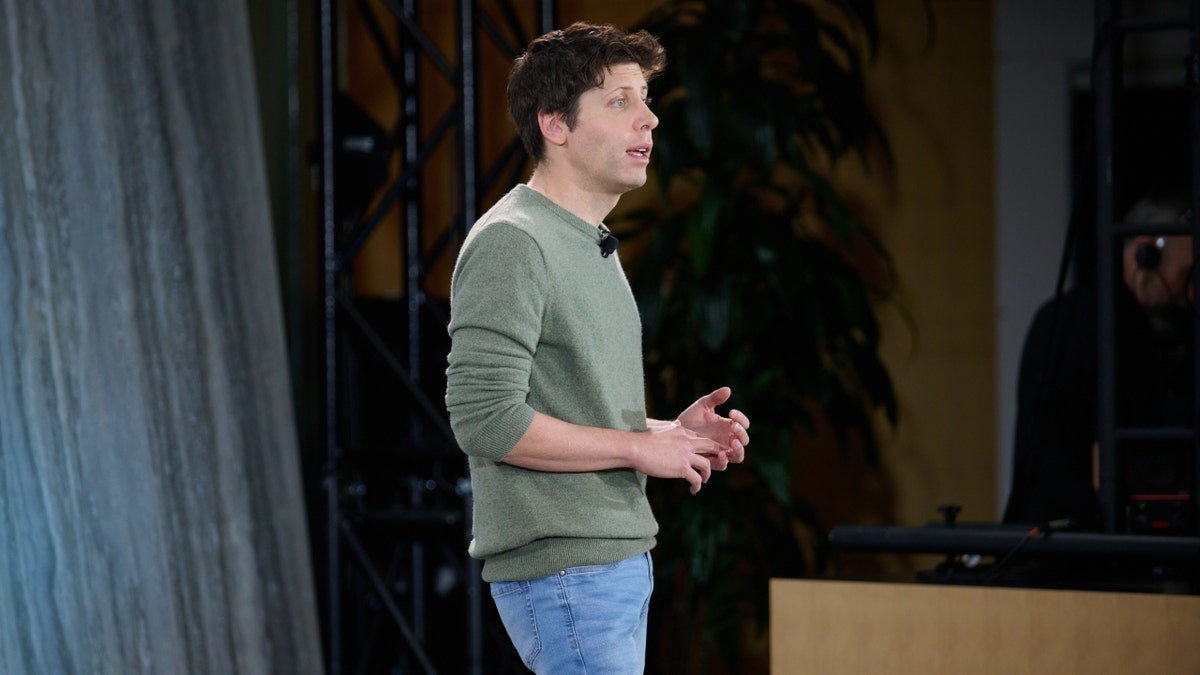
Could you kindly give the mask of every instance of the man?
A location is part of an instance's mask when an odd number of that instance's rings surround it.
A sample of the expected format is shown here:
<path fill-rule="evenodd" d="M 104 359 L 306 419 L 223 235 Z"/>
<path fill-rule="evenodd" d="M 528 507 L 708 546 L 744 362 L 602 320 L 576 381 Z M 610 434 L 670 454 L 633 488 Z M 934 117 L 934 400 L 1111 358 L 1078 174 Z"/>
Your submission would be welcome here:
<path fill-rule="evenodd" d="M 1003 521 L 1029 525 L 1061 520 L 1081 529 L 1098 529 L 1101 525 L 1098 495 L 1097 402 L 1097 297 L 1092 285 L 1075 288 L 1040 308 L 1026 337 L 1019 374 L 1012 486 Z M 1158 426 L 1191 427 L 1193 386 L 1191 313 L 1192 237 L 1140 235 L 1126 239 L 1122 253 L 1122 283 L 1115 286 L 1117 423 L 1121 427 Z M 1126 214 L 1125 222 L 1158 223 L 1187 219 L 1186 191 L 1173 190 L 1144 197 Z"/>
<path fill-rule="evenodd" d="M 650 557 L 658 527 L 645 494 L 647 476 L 687 480 L 694 495 L 712 472 L 743 460 L 750 420 L 736 410 L 723 417 L 714 410 L 731 397 L 727 386 L 700 398 L 672 422 L 646 419 L 639 314 L 603 220 L 625 192 L 644 185 L 658 119 L 649 108 L 648 83 L 665 65 L 664 49 L 646 32 L 627 34 L 611 26 L 576 24 L 535 39 L 514 63 L 508 87 L 509 111 L 536 167 L 526 184 L 516 186 L 476 223 L 460 253 L 452 279 L 447 404 L 456 439 L 469 458 L 474 501 L 473 556 L 480 559 L 503 623 L 526 666 L 539 673 L 636 673 L 644 668 L 648 604 L 654 581 Z"/>

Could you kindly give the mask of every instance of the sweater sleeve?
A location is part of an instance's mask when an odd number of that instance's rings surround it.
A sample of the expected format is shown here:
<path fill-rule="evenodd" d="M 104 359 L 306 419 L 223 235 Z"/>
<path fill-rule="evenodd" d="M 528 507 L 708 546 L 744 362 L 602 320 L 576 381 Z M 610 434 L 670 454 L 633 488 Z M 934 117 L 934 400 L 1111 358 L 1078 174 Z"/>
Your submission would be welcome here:
<path fill-rule="evenodd" d="M 545 261 L 536 243 L 523 231 L 499 221 L 482 228 L 472 236 L 462 250 L 452 278 L 450 330 L 451 347 L 448 358 L 446 403 L 456 441 L 467 455 L 498 461 L 507 455 L 532 424 L 534 412 L 528 403 L 532 362 L 538 346 L 546 302 Z"/>

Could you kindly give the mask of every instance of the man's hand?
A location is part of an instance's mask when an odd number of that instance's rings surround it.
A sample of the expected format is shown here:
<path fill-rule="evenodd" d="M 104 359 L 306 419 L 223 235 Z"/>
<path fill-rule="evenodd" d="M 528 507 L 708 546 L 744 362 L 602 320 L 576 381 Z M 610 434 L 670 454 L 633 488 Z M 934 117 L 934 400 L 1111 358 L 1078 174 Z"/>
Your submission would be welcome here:
<path fill-rule="evenodd" d="M 737 410 L 731 410 L 728 417 L 724 417 L 716 412 L 716 408 L 729 400 L 732 390 L 728 387 L 721 387 L 693 403 L 678 416 L 676 421 L 691 432 L 715 442 L 719 449 L 715 455 L 709 456 L 713 470 L 724 470 L 729 463 L 741 463 L 745 456 L 745 447 L 749 442 L 748 430 L 751 423 L 746 415 Z"/>
<path fill-rule="evenodd" d="M 657 421 L 650 425 L 638 447 L 636 469 L 650 476 L 661 478 L 681 478 L 689 482 L 691 494 L 696 494 L 708 480 L 713 469 L 712 458 L 721 452 L 719 445 L 715 442 L 687 429 L 679 421 L 669 422 Z"/>

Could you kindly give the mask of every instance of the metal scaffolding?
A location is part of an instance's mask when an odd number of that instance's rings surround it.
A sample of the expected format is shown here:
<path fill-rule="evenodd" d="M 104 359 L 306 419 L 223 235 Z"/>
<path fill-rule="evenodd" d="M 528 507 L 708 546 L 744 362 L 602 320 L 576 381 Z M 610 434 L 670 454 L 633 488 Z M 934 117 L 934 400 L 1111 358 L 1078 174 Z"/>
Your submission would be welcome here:
<path fill-rule="evenodd" d="M 515 133 L 491 164 L 481 162 L 479 48 L 486 44 L 512 60 L 531 38 L 553 27 L 553 1 L 467 0 L 432 5 L 415 0 L 358 0 L 351 8 L 332 0 L 318 0 L 319 195 L 323 246 L 322 256 L 324 349 L 325 512 L 324 607 L 328 672 L 482 672 L 486 657 L 489 673 L 502 672 L 511 650 L 502 631 L 492 632 L 477 562 L 465 554 L 470 531 L 471 498 L 464 455 L 455 446 L 443 406 L 446 303 L 427 293 L 428 273 L 434 262 L 454 254 L 477 217 L 482 196 L 517 182 L 527 160 Z M 352 48 L 377 50 L 400 103 L 397 119 L 381 123 L 348 96 L 341 81 L 349 46 L 337 43 L 352 14 L 372 43 Z M 354 267 L 372 235 L 386 219 L 398 220 L 404 236 L 395 264 L 403 271 L 402 298 L 379 302 L 354 293 Z M 448 220 L 435 222 L 423 197 L 430 158 L 448 148 L 453 166 L 437 175 L 457 201 Z M 452 4 L 455 24 L 454 36 L 434 35 L 423 22 L 422 10 L 439 9 L 442 16 Z M 430 123 L 428 110 L 441 104 L 449 107 Z"/>
<path fill-rule="evenodd" d="M 1138 34 L 1171 31 L 1181 32 L 1188 37 L 1188 53 L 1178 55 L 1186 70 L 1186 86 L 1189 98 L 1190 172 L 1188 182 L 1193 214 L 1200 214 L 1200 44 L 1200 9 L 1197 2 L 1188 2 L 1188 16 L 1168 17 L 1126 17 L 1120 0 L 1097 0 L 1095 7 L 1095 38 L 1093 82 L 1096 160 L 1095 164 L 1098 307 L 1098 395 L 1099 495 L 1104 532 L 1124 534 L 1136 529 L 1133 511 L 1148 506 L 1169 511 L 1162 516 L 1173 522 L 1171 534 L 1196 534 L 1195 524 L 1200 500 L 1196 488 L 1200 483 L 1200 439 L 1195 430 L 1200 411 L 1193 408 L 1190 426 L 1152 427 L 1130 427 L 1119 424 L 1118 398 L 1119 380 L 1116 299 L 1119 270 L 1117 262 L 1122 238 L 1139 234 L 1170 235 L 1192 234 L 1194 260 L 1200 260 L 1200 217 L 1172 223 L 1122 222 L 1118 210 L 1118 195 L 1127 188 L 1123 181 L 1129 175 L 1116 145 L 1124 78 L 1126 38 Z M 1129 476 L 1135 447 L 1164 447 L 1164 443 L 1183 447 L 1170 470 L 1183 475 L 1160 494 L 1135 495 Z M 1200 353 L 1200 312 L 1192 311 L 1192 354 Z M 1194 359 L 1193 392 L 1200 389 L 1200 359 Z"/>

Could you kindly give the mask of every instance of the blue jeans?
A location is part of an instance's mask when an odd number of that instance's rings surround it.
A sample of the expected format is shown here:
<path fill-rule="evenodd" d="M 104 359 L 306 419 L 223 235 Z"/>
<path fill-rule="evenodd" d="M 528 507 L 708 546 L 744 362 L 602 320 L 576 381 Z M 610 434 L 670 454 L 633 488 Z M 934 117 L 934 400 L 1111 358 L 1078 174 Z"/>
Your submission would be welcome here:
<path fill-rule="evenodd" d="M 653 562 L 648 552 L 614 564 L 574 567 L 539 580 L 491 583 L 491 593 L 508 634 L 525 665 L 538 674 L 630 675 L 644 671 L 649 602 L 653 587 Z"/>

